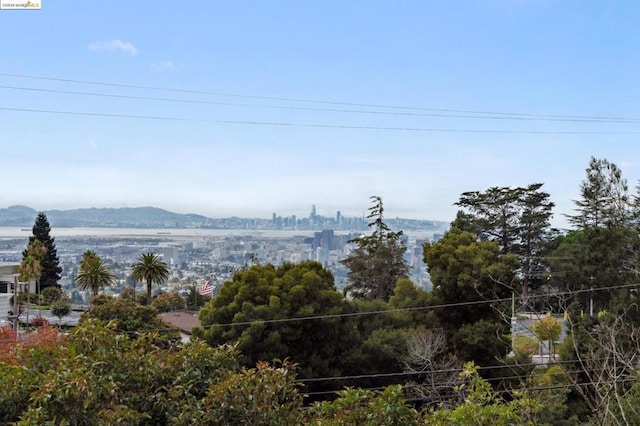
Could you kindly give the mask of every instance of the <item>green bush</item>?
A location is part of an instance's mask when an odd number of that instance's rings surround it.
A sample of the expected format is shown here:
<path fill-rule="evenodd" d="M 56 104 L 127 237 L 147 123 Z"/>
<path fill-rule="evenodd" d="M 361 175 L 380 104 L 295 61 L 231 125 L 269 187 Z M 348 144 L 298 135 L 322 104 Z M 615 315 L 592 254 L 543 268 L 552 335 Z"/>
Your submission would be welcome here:
<path fill-rule="evenodd" d="M 62 291 L 58 287 L 53 286 L 43 289 L 41 293 L 42 301 L 47 304 L 51 304 L 56 301 L 60 300 L 63 296 Z"/>
<path fill-rule="evenodd" d="M 530 356 L 538 353 L 539 348 L 539 344 L 538 340 L 532 337 L 523 335 L 519 335 L 514 337 L 514 347 L 513 349 L 515 353 L 525 354 Z"/>
<path fill-rule="evenodd" d="M 152 305 L 160 312 L 166 312 L 182 310 L 186 310 L 186 302 L 184 298 L 178 294 L 172 293 L 168 293 L 164 294 L 161 294 L 154 298 Z"/>

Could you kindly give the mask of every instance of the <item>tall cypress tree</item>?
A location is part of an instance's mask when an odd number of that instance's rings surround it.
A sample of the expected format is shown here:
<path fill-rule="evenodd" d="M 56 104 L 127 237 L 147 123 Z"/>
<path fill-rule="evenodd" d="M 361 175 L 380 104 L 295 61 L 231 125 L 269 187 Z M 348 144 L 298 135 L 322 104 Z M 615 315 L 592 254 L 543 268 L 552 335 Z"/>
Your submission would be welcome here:
<path fill-rule="evenodd" d="M 546 269 L 546 263 L 543 258 L 549 242 L 555 234 L 555 230 L 551 229 L 550 220 L 554 203 L 550 201 L 550 195 L 541 190 L 543 183 L 536 183 L 523 187 L 492 187 L 483 192 L 477 191 L 463 193 L 456 205 L 463 207 L 467 211 L 461 211 L 452 225 L 460 229 L 474 232 L 480 240 L 497 241 L 503 254 L 515 254 L 520 257 L 522 274 L 522 303 L 525 308 L 529 307 L 529 288 L 534 289 L 541 284 L 541 275 Z"/>
<path fill-rule="evenodd" d="M 368 299 L 377 299 L 388 301 L 393 294 L 396 282 L 400 279 L 408 277 L 408 266 L 404 258 L 404 254 L 407 249 L 401 238 L 403 234 L 402 231 L 396 232 L 391 231 L 384 221 L 382 199 L 378 196 L 369 197 L 374 205 L 369 209 L 368 219 L 374 219 L 368 225 L 374 232 L 370 235 L 348 241 L 355 244 L 355 248 L 349 257 L 340 262 L 349 269 L 347 277 L 349 282 L 345 289 L 353 298 Z"/>
<path fill-rule="evenodd" d="M 41 262 L 42 271 L 40 279 L 40 291 L 48 287 L 53 286 L 59 287 L 58 282 L 60 280 L 62 269 L 59 265 L 59 259 L 57 255 L 57 250 L 55 244 L 55 238 L 50 236 L 51 229 L 47 217 L 43 212 L 39 212 L 32 230 L 33 236 L 29 237 L 29 244 L 37 239 L 46 247 L 47 252 Z M 28 256 L 27 249 L 23 253 L 23 260 Z"/>

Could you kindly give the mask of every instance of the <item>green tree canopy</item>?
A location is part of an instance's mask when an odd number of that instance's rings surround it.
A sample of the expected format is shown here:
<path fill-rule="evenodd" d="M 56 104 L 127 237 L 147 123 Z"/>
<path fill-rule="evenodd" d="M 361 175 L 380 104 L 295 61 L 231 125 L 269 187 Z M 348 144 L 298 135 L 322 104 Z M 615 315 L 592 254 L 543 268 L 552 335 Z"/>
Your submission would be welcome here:
<path fill-rule="evenodd" d="M 373 234 L 350 240 L 356 246 L 349 257 L 340 262 L 349 269 L 347 277 L 349 283 L 344 289 L 354 298 L 377 299 L 388 301 L 392 295 L 396 283 L 399 279 L 408 277 L 408 267 L 404 257 L 407 248 L 402 240 L 402 231 L 396 232 L 391 231 L 384 221 L 384 211 L 382 199 L 378 196 L 371 196 L 373 206 L 369 208 L 369 214 L 366 218 L 373 219 L 368 225 Z"/>
<path fill-rule="evenodd" d="M 63 298 L 63 294 L 61 290 L 59 288 L 55 287 L 48 287 L 41 292 L 41 295 L 45 303 L 51 303 L 59 300 Z"/>
<path fill-rule="evenodd" d="M 197 287 L 194 285 L 188 288 L 188 293 L 185 298 L 185 300 L 187 305 L 187 309 L 191 311 L 198 311 L 210 298 L 209 296 L 205 297 L 200 294 Z"/>
<path fill-rule="evenodd" d="M 616 164 L 604 159 L 598 159 L 592 156 L 586 171 L 586 177 L 580 185 L 581 199 L 575 200 L 577 215 L 568 215 L 569 221 L 579 229 L 595 227 L 626 226 L 631 218 L 631 202 L 628 191 L 628 185 L 626 179 L 622 177 L 621 169 Z"/>
<path fill-rule="evenodd" d="M 543 184 L 535 183 L 525 187 L 492 187 L 483 192 L 476 191 L 463 193 L 456 204 L 469 212 L 459 212 L 452 226 L 475 233 L 480 240 L 497 241 L 503 254 L 517 254 L 521 261 L 521 301 L 525 309 L 530 308 L 529 299 L 529 289 L 536 289 L 543 282 L 542 277 L 548 266 L 544 258 L 549 249 L 548 244 L 557 231 L 551 229 L 550 220 L 554 203 L 550 201 L 550 195 L 541 190 Z"/>
<path fill-rule="evenodd" d="M 182 311 L 186 309 L 186 302 L 184 298 L 178 294 L 174 293 L 164 293 L 166 294 L 161 294 L 155 297 L 152 304 L 159 312 L 166 312 L 182 310 Z"/>
<path fill-rule="evenodd" d="M 569 293 L 571 297 L 565 296 L 564 305 L 559 308 L 565 310 L 568 304 L 575 298 L 579 301 L 583 308 L 588 310 L 592 302 L 596 311 L 605 308 L 613 296 L 622 290 L 611 287 L 636 283 L 636 261 L 632 260 L 640 251 L 640 238 L 635 230 L 623 227 L 590 227 L 585 229 L 571 232 L 558 238 L 555 243 L 556 247 L 551 257 L 550 263 L 552 272 L 551 283 L 561 292 Z M 608 289 L 598 290 L 604 287 Z M 591 289 L 597 290 L 591 293 Z"/>
<path fill-rule="evenodd" d="M 40 261 L 34 257 L 29 255 L 23 259 L 18 268 L 18 277 L 21 282 L 29 282 L 35 280 L 39 280 L 42 274 L 42 267 Z"/>
<path fill-rule="evenodd" d="M 539 340 L 546 340 L 557 341 L 561 334 L 562 330 L 562 326 L 559 320 L 551 316 L 548 316 L 538 320 L 534 323 L 534 331 Z"/>
<path fill-rule="evenodd" d="M 112 298 L 104 295 L 100 295 L 92 299 L 92 306 L 81 315 L 80 323 L 84 323 L 92 320 L 99 320 L 106 323 L 113 322 L 115 331 L 125 334 L 133 338 L 139 333 L 158 333 L 162 342 L 172 342 L 178 340 L 178 335 L 177 331 L 159 318 L 157 310 L 151 306 L 143 306 L 129 299 Z"/>
<path fill-rule="evenodd" d="M 70 303 L 66 300 L 59 300 L 54 302 L 51 306 L 51 313 L 55 316 L 59 318 L 59 322 L 60 328 L 62 325 L 62 318 L 68 315 L 71 311 L 71 307 Z"/>
<path fill-rule="evenodd" d="M 169 273 L 167 264 L 161 260 L 159 255 L 150 252 L 141 254 L 137 262 L 132 265 L 132 277 L 137 281 L 146 283 L 147 288 L 147 304 L 152 304 L 152 285 L 164 283 L 168 280 Z"/>
<path fill-rule="evenodd" d="M 288 358 L 299 364 L 300 374 L 305 377 L 329 376 L 339 374 L 343 356 L 353 345 L 353 331 L 347 318 L 336 317 L 327 318 L 323 316 L 349 312 L 349 304 L 335 288 L 333 275 L 316 262 L 307 261 L 297 264 L 286 263 L 278 267 L 271 265 L 256 265 L 236 273 L 231 280 L 224 283 L 218 295 L 202 308 L 199 317 L 203 328 L 196 330 L 196 335 L 204 338 L 213 346 L 225 343 L 238 342 L 238 349 L 242 354 L 246 365 L 253 366 L 259 361 Z M 305 320 L 296 321 L 297 317 Z"/>
<path fill-rule="evenodd" d="M 80 263 L 79 271 L 75 279 L 75 281 L 79 287 L 85 290 L 91 290 L 93 296 L 96 296 L 101 287 L 114 285 L 116 281 L 116 276 L 95 252 L 91 250 L 88 250 L 83 254 L 83 258 Z"/>
<path fill-rule="evenodd" d="M 512 297 L 512 291 L 508 285 L 514 281 L 515 273 L 520 265 L 517 255 L 502 255 L 497 242 L 478 241 L 475 235 L 452 227 L 439 241 L 425 244 L 423 258 L 428 267 L 434 287 L 433 295 L 438 303 L 449 304 L 460 304 L 459 306 L 442 308 L 437 313 L 444 327 L 455 330 L 464 324 L 474 323 L 480 319 L 501 321 L 497 310 L 503 309 L 510 316 L 510 303 L 487 303 L 494 300 Z"/>

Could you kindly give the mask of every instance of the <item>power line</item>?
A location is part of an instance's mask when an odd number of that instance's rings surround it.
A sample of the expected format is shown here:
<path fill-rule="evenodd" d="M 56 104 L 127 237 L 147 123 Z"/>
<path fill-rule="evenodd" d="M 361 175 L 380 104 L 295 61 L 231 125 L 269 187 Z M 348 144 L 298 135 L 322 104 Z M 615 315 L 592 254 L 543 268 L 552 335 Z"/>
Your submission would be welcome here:
<path fill-rule="evenodd" d="M 469 306 L 487 304 L 512 302 L 512 297 L 506 298 L 486 299 L 474 301 L 450 303 L 433 305 L 404 308 L 397 308 L 337 314 L 329 314 L 310 316 L 273 319 L 264 319 L 226 323 L 217 323 L 199 327 L 201 329 L 205 329 L 216 327 L 224 327 L 293 322 L 323 319 L 355 317 L 403 312 L 408 312 Z M 528 299 L 546 298 L 564 296 L 575 296 L 586 293 L 626 288 L 638 287 L 640 284 L 624 284 L 618 285 L 554 293 L 549 295 L 545 294 L 531 295 Z M 119 333 L 131 334 L 159 332 L 175 332 L 179 330 L 168 328 L 156 328 L 154 329 L 149 329 L 130 331 L 115 331 Z"/>
<path fill-rule="evenodd" d="M 306 383 L 314 382 L 331 381 L 353 380 L 405 376 L 410 376 L 436 374 L 458 373 L 464 371 L 463 367 L 458 368 L 442 369 L 435 370 L 386 373 L 367 374 L 344 376 L 334 376 L 300 379 L 295 381 Z M 513 365 L 502 364 L 498 365 L 476 367 L 478 371 L 485 371 L 531 367 L 537 367 L 541 365 L 532 362 Z M 524 376 L 510 376 L 489 378 L 483 380 L 496 380 L 520 378 Z M 579 362 L 579 360 L 568 360 L 564 361 L 557 361 L 552 364 L 574 364 Z M 580 372 L 583 370 L 573 370 L 566 373 Z M 597 360 L 603 360 L 604 358 Z"/>
<path fill-rule="evenodd" d="M 332 314 L 312 316 L 275 319 L 255 320 L 230 323 L 215 324 L 199 327 L 203 329 L 214 327 L 224 327 L 246 325 L 276 323 L 322 319 L 331 318 L 338 318 L 369 315 L 375 315 L 399 312 L 407 312 L 425 310 L 449 308 L 465 306 L 469 306 L 485 304 L 511 302 L 512 298 L 502 298 L 473 301 L 442 304 L 418 307 L 402 308 L 397 308 L 382 310 L 346 313 L 342 314 Z M 555 293 L 550 296 L 554 297 L 563 296 L 574 296 L 582 293 L 634 287 L 640 286 L 640 284 L 624 284 L 620 285 L 610 286 L 591 289 L 585 289 Z M 547 298 L 551 295 L 543 294 L 529 296 L 529 299 L 542 298 Z"/>
<path fill-rule="evenodd" d="M 375 108 L 424 111 L 446 112 L 451 113 L 495 115 L 530 117 L 574 119 L 581 120 L 620 121 L 636 122 L 640 119 L 631 117 L 576 115 L 562 115 L 495 111 L 441 108 L 406 106 L 398 105 L 374 104 L 321 100 L 271 96 L 251 95 L 202 90 L 192 90 L 130 84 L 104 82 L 54 77 L 9 73 L 0 73 L 0 76 L 18 78 L 90 85 L 171 92 L 243 98 L 303 103 L 310 103 Z"/>
<path fill-rule="evenodd" d="M 462 372 L 465 368 L 454 368 L 420 371 L 411 371 L 388 373 L 382 373 L 366 374 L 343 376 L 335 376 L 295 379 L 299 383 L 305 383 L 335 381 L 342 381 L 386 378 L 420 376 L 438 374 L 449 374 Z M 483 371 L 500 370 L 517 368 L 538 367 L 540 364 L 531 362 L 512 365 L 505 364 L 477 367 L 477 371 Z M 515 375 L 509 376 L 491 377 L 483 379 L 488 382 L 515 379 L 542 377 L 546 373 L 534 373 L 529 375 Z M 551 365 L 577 364 L 581 363 L 581 360 L 568 360 L 564 361 L 555 361 Z M 16 343 L 15 339 L 12 338 L 0 340 L 0 344 L 7 343 Z M 584 371 L 582 370 L 562 370 L 567 375 Z M 448 382 L 436 382 L 435 384 L 439 386 L 448 384 Z M 591 361 L 605 360 L 608 358 L 598 358 L 596 359 L 587 359 Z M 338 389 L 333 391 L 327 391 L 322 393 L 332 393 L 342 389 Z"/>
<path fill-rule="evenodd" d="M 492 115 L 468 115 L 460 114 L 405 112 L 381 111 L 326 108 L 291 106 L 250 104 L 242 103 L 173 98 L 153 97 L 105 93 L 76 91 L 0 85 L 0 89 L 74 95 L 123 99 L 169 102 L 195 104 L 259 108 L 293 110 L 324 112 L 348 113 L 378 115 L 451 118 L 483 119 L 506 120 L 533 121 L 577 122 L 594 123 L 638 123 L 640 119 L 611 118 L 607 119 L 585 118 L 539 117 Z"/>
<path fill-rule="evenodd" d="M 397 308 L 358 312 L 354 312 L 338 314 L 329 314 L 299 317 L 294 317 L 274 319 L 266 319 L 234 322 L 230 323 L 218 323 L 198 327 L 204 330 L 215 327 L 225 327 L 281 323 L 316 320 L 321 319 L 342 318 L 385 314 L 403 312 L 408 312 L 429 310 L 488 304 L 512 302 L 512 297 L 506 298 L 486 299 L 474 301 L 450 303 L 433 305 L 404 308 Z M 636 287 L 640 286 L 640 284 L 623 284 L 590 289 L 584 289 L 555 293 L 550 295 L 542 294 L 529 296 L 529 299 L 544 298 L 564 296 L 576 296 L 580 294 L 617 289 Z M 178 330 L 167 328 L 163 329 L 157 328 L 155 329 L 150 329 L 131 331 L 118 331 L 121 333 L 133 334 L 151 332 L 174 332 Z"/>
<path fill-rule="evenodd" d="M 451 369 L 417 372 L 373 374 L 354 376 L 334 377 L 314 379 L 297 379 L 296 383 L 307 383 L 317 381 L 340 381 L 352 379 L 373 379 L 383 377 L 392 377 L 418 375 L 457 373 L 464 371 L 464 368 Z M 548 372 L 535 372 L 535 369 L 532 374 L 526 375 L 517 375 L 483 378 L 484 382 L 498 382 L 506 380 L 521 379 L 532 379 L 544 377 Z M 540 364 L 532 363 L 527 364 L 507 365 L 498 365 L 483 367 L 476 367 L 478 371 L 482 370 L 485 371 L 521 367 L 540 367 Z M 593 385 L 593 382 L 581 383 L 576 382 L 559 385 L 562 388 L 572 388 L 576 386 L 588 386 Z M 309 395 L 315 395 L 336 393 L 345 389 L 344 387 L 337 389 L 305 393 Z M 631 381 L 636 382 L 638 378 L 628 378 L 624 380 L 618 380 L 612 378 L 608 380 L 601 380 L 596 383 L 620 383 L 624 381 Z M 427 382 L 426 385 L 440 387 L 449 386 L 454 387 L 449 381 L 441 381 L 439 382 Z M 542 386 L 530 386 L 523 388 L 517 388 L 520 390 L 540 390 L 555 389 L 552 384 L 552 387 Z M 562 373 L 568 376 L 574 374 L 581 373 L 585 370 L 579 369 L 566 371 L 565 369 Z M 570 363 L 578 363 L 579 359 L 570 361 L 557 361 L 549 364 L 548 366 Z M 383 389 L 388 385 L 383 386 L 369 387 L 359 387 L 358 389 L 372 390 Z M 404 386 L 414 384 L 420 386 L 419 382 L 402 382 L 390 384 L 400 384 Z M 590 359 L 590 361 L 594 361 L 598 359 Z"/>
<path fill-rule="evenodd" d="M 474 129 L 432 128 L 408 127 L 395 127 L 328 124 L 263 121 L 207 119 L 200 119 L 181 117 L 146 115 L 130 115 L 126 114 L 55 110 L 28 108 L 0 107 L 0 110 L 18 112 L 97 117 L 110 118 L 119 118 L 153 120 L 160 121 L 193 122 L 240 125 L 287 127 L 319 128 L 353 130 L 400 131 L 408 132 L 453 133 L 495 134 L 564 135 L 636 135 L 640 132 L 580 131 L 508 130 Z"/>

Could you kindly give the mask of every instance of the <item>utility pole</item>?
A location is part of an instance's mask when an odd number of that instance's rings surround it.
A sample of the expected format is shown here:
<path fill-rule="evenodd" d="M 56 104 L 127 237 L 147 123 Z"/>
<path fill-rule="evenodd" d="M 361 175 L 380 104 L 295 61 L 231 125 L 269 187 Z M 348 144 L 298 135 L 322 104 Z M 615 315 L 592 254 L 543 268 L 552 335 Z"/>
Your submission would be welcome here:
<path fill-rule="evenodd" d="M 593 317 L 593 282 L 594 278 L 592 275 L 590 278 L 591 287 L 590 290 L 590 316 Z"/>
<path fill-rule="evenodd" d="M 27 290 L 27 307 L 26 318 L 26 322 L 27 332 L 29 329 L 29 323 L 30 303 L 30 282 L 28 281 L 26 282 Z"/>
<path fill-rule="evenodd" d="M 19 317 L 19 313 L 18 290 L 18 282 L 17 275 L 14 275 L 14 298 L 13 296 L 14 302 L 13 312 L 14 322 L 14 332 L 16 341 L 18 341 L 18 333 Z"/>
<path fill-rule="evenodd" d="M 194 309 L 197 313 L 198 310 L 197 303 L 197 291 L 195 281 L 193 285 L 194 304 Z"/>

